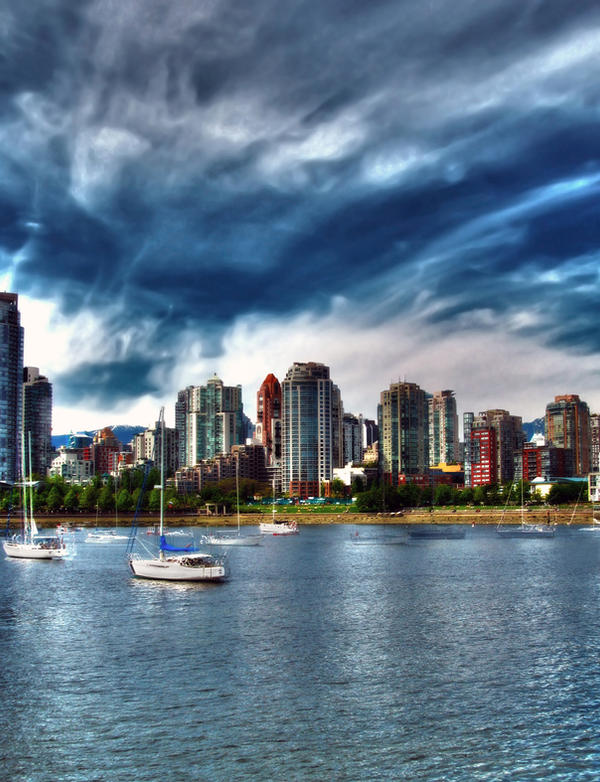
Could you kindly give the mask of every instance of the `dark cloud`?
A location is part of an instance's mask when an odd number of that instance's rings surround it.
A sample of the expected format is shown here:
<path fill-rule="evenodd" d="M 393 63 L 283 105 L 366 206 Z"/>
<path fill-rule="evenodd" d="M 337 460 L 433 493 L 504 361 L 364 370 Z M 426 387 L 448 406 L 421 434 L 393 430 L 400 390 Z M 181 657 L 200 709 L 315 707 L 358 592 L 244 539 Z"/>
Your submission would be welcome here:
<path fill-rule="evenodd" d="M 151 357 L 129 356 L 124 360 L 105 362 L 101 364 L 89 362 L 82 363 L 73 370 L 57 376 L 54 382 L 63 402 L 67 404 L 80 402 L 83 397 L 91 404 L 97 404 L 103 407 L 110 407 L 111 403 L 119 403 L 134 398 L 138 398 L 146 394 L 156 394 L 162 386 L 153 376 L 157 378 L 171 368 L 171 362 L 162 363 Z"/>
<path fill-rule="evenodd" d="M 0 83 L 0 261 L 20 292 L 61 301 L 65 313 L 93 310 L 112 336 L 143 318 L 154 324 L 112 363 L 104 356 L 60 379 L 61 387 L 117 399 L 157 390 L 149 355 L 158 345 L 167 356 L 181 330 L 194 330 L 206 356 L 222 350 L 222 336 L 239 315 L 290 316 L 303 311 L 326 312 L 336 294 L 356 303 L 375 320 L 411 312 L 423 296 L 436 305 L 418 316 L 462 328 L 467 314 L 486 308 L 500 318 L 540 301 L 536 325 L 526 325 L 540 340 L 594 352 L 600 348 L 594 313 L 599 278 L 572 272 L 578 258 L 593 256 L 600 239 L 597 215 L 598 137 L 597 4 L 490 2 L 485 4 L 432 2 L 324 3 L 259 1 L 247 7 L 233 2 L 168 4 L 160 0 L 109 6 L 101 2 L 73 3 L 55 1 L 7 11 Z M 563 285 L 547 280 L 550 270 Z"/>

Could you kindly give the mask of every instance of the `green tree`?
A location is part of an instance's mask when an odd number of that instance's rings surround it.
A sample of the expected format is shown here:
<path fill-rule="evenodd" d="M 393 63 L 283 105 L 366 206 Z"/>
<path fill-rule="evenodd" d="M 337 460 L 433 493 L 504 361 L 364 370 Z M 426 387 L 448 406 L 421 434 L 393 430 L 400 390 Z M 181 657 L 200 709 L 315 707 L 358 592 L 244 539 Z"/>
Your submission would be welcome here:
<path fill-rule="evenodd" d="M 334 478 L 331 482 L 330 486 L 331 496 L 341 498 L 346 496 L 346 486 L 342 480 L 338 478 Z"/>
<path fill-rule="evenodd" d="M 104 486 L 100 491 L 98 495 L 98 504 L 100 511 L 105 512 L 109 511 L 114 510 L 115 504 L 114 496 L 113 492 L 109 486 Z"/>
<path fill-rule="evenodd" d="M 443 506 L 450 505 L 453 501 L 453 491 L 451 487 L 447 485 L 441 484 L 436 487 L 434 493 L 434 504 L 439 506 Z"/>
<path fill-rule="evenodd" d="M 457 503 L 466 505 L 473 502 L 474 498 L 474 492 L 473 488 L 469 487 L 465 487 L 463 490 L 459 491 Z"/>
<path fill-rule="evenodd" d="M 148 505 L 150 510 L 153 512 L 159 511 L 160 507 L 160 499 L 161 493 L 160 489 L 153 488 L 149 494 L 149 501 Z"/>
<path fill-rule="evenodd" d="M 366 489 L 365 482 L 361 477 L 355 477 L 352 482 L 352 495 L 355 496 Z"/>
<path fill-rule="evenodd" d="M 63 503 L 65 510 L 69 512 L 74 512 L 78 510 L 79 506 L 79 494 L 78 490 L 75 486 L 71 486 L 67 492 L 64 498 Z"/>
<path fill-rule="evenodd" d="M 50 490 L 47 497 L 46 502 L 46 506 L 48 511 L 52 512 L 56 512 L 62 507 L 63 503 L 63 498 L 61 493 L 57 486 L 53 486 Z"/>
<path fill-rule="evenodd" d="M 363 513 L 378 512 L 383 509 L 383 490 L 379 487 L 373 487 L 366 491 L 359 493 L 356 498 L 356 508 L 358 511 Z"/>
<path fill-rule="evenodd" d="M 122 488 L 119 492 L 117 496 L 117 500 L 116 502 L 118 512 L 127 512 L 132 510 L 133 506 L 133 499 L 131 494 L 126 488 Z"/>
<path fill-rule="evenodd" d="M 553 505 L 572 503 L 579 501 L 588 501 L 587 487 L 585 484 L 573 483 L 558 483 L 551 486 L 548 496 L 548 502 Z"/>
<path fill-rule="evenodd" d="M 487 497 L 487 486 L 475 486 L 473 492 L 473 501 L 475 505 L 481 505 L 486 503 Z"/>
<path fill-rule="evenodd" d="M 148 492 L 142 492 L 141 488 L 139 487 L 132 492 L 133 506 L 134 510 L 138 510 L 138 504 L 140 510 L 145 510 L 148 506 L 148 500 L 149 496 Z"/>
<path fill-rule="evenodd" d="M 90 512 L 96 509 L 99 491 L 91 482 L 90 484 L 86 485 L 80 495 L 80 508 L 86 512 Z"/>

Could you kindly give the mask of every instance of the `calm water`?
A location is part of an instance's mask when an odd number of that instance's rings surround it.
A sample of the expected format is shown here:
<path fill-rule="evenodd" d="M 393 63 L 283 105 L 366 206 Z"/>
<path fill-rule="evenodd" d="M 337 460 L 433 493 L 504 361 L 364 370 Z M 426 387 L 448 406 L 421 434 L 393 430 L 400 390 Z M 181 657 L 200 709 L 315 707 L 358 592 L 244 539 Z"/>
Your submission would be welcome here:
<path fill-rule="evenodd" d="M 123 546 L 80 544 L 72 561 L 43 563 L 0 559 L 0 683 L 2 687 L 0 777 L 7 780 L 85 780 L 361 780 L 598 780 L 600 772 L 600 672 L 600 536 L 562 529 L 554 540 L 499 540 L 493 530 L 469 529 L 466 540 L 357 545 L 350 542 L 351 527 L 302 528 L 298 537 L 267 539 L 261 548 L 230 549 L 231 581 L 221 585 L 173 585 L 133 580 L 126 567 Z M 390 528 L 362 528 L 358 539 L 390 533 Z"/>

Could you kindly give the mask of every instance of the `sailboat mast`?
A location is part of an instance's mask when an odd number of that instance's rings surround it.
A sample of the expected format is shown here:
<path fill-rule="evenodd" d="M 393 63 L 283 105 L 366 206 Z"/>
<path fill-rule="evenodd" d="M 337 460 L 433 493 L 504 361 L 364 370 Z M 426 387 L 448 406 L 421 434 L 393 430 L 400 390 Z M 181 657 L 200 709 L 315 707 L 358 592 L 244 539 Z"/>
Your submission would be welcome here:
<path fill-rule="evenodd" d="M 162 540 L 164 524 L 164 471 L 165 473 L 164 464 L 164 437 L 165 433 L 164 416 L 164 408 L 162 408 L 160 418 L 161 446 L 161 451 L 160 492 L 160 535 Z M 162 549 L 161 554 L 162 556 Z"/>
<path fill-rule="evenodd" d="M 33 533 L 33 491 L 32 468 L 31 443 L 31 432 L 28 432 L 28 473 L 29 491 L 30 513 L 31 522 L 30 525 Z"/>
<path fill-rule="evenodd" d="M 239 450 L 236 456 L 236 493 L 237 515 L 237 521 L 238 537 L 240 533 L 240 522 L 239 499 Z"/>
<path fill-rule="evenodd" d="M 28 508 L 27 495 L 26 472 L 25 437 L 24 430 L 21 433 L 21 457 L 22 491 L 23 515 L 23 542 L 27 542 L 27 538 L 29 533 Z"/>
<path fill-rule="evenodd" d="M 521 525 L 524 526 L 524 514 L 523 493 L 523 475 L 521 478 Z"/>
<path fill-rule="evenodd" d="M 274 524 L 275 522 L 275 479 L 273 479 L 272 482 L 272 520 Z"/>

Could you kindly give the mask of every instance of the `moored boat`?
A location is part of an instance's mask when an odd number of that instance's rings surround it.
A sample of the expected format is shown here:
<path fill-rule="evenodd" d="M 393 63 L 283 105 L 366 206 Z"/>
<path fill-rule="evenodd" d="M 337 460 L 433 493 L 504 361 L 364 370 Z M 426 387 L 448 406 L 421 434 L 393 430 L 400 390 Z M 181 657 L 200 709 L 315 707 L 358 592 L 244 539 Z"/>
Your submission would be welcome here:
<path fill-rule="evenodd" d="M 159 420 L 161 431 L 161 455 L 160 459 L 161 471 L 161 482 L 157 487 L 160 491 L 159 556 L 144 556 L 132 550 L 136 540 L 134 525 L 128 546 L 128 564 L 133 575 L 139 578 L 170 581 L 197 581 L 218 582 L 226 580 L 229 574 L 224 559 L 216 557 L 209 553 L 201 552 L 190 543 L 186 546 L 172 546 L 167 542 L 164 532 L 164 490 L 165 486 L 164 453 L 165 430 L 164 425 L 164 408 L 161 408 Z"/>
<path fill-rule="evenodd" d="M 259 525 L 259 529 L 262 534 L 279 535 L 290 535 L 299 533 L 297 522 L 294 520 L 288 520 L 282 519 L 269 522 L 261 522 Z"/>
<path fill-rule="evenodd" d="M 236 458 L 236 498 L 237 520 L 237 534 L 215 532 L 204 535 L 201 540 L 202 544 L 213 546 L 256 546 L 262 544 L 262 534 L 242 534 L 240 526 L 239 495 L 239 454 Z"/>
<path fill-rule="evenodd" d="M 62 535 L 40 535 L 33 514 L 33 499 L 32 490 L 34 483 L 31 479 L 27 480 L 23 477 L 22 485 L 22 530 L 21 535 L 14 535 L 3 542 L 3 548 L 6 555 L 12 558 L 44 560 L 59 560 L 65 558 L 68 552 Z M 22 434 L 22 476 L 26 474 L 25 459 L 25 447 L 24 434 Z M 29 473 L 31 476 L 31 440 L 29 436 L 28 448 L 29 452 Z"/>

